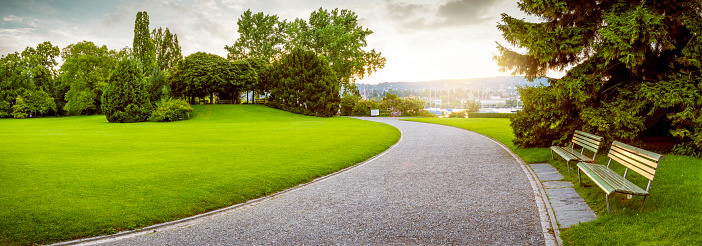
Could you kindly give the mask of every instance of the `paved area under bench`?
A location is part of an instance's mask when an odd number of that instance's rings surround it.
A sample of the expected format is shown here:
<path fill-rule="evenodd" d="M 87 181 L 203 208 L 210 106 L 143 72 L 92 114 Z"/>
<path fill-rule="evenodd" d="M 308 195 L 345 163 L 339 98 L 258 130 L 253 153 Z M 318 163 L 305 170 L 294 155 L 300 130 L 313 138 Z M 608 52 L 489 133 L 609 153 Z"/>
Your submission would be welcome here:
<path fill-rule="evenodd" d="M 597 219 L 597 216 L 573 187 L 572 183 L 565 181 L 558 181 L 564 178 L 554 167 L 547 163 L 541 164 L 531 164 L 530 166 L 534 171 L 542 183 L 560 228 L 568 228 L 579 223 L 591 221 Z"/>

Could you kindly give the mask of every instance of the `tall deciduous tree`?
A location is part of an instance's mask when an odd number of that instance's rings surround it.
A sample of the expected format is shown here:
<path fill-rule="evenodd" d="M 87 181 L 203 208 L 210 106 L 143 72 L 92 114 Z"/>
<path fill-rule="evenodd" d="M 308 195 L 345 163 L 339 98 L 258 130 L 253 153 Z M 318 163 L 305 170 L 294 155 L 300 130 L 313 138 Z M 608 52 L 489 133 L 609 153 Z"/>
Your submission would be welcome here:
<path fill-rule="evenodd" d="M 177 35 L 170 32 L 170 31 L 167 27 L 165 31 L 160 27 L 157 29 L 153 29 L 151 33 L 151 37 L 154 42 L 155 46 L 156 62 L 159 69 L 164 71 L 168 71 L 171 67 L 175 66 L 178 61 L 182 59 L 182 53 L 180 45 L 179 46 Z"/>
<path fill-rule="evenodd" d="M 229 52 L 228 59 L 241 59 L 255 57 L 260 57 L 270 61 L 278 58 L 280 54 L 288 53 L 297 48 L 314 51 L 317 55 L 324 55 L 337 76 L 337 81 L 347 89 L 354 90 L 353 82 L 371 74 L 384 67 L 386 60 L 381 53 L 374 50 L 366 51 L 367 44 L 366 37 L 374 32 L 358 25 L 358 17 L 353 11 L 335 9 L 330 11 L 320 8 L 311 14 L 308 21 L 299 18 L 290 22 L 284 20 L 280 21 L 277 16 L 262 13 L 252 14 L 250 10 L 244 13 L 238 21 L 240 37 L 232 46 L 224 46 Z"/>
<path fill-rule="evenodd" d="M 78 43 L 69 45 L 61 51 L 61 55 L 64 61 L 60 68 L 61 74 L 59 78 L 62 84 L 69 88 L 65 95 L 66 103 L 63 108 L 69 115 L 74 115 L 99 113 L 101 102 L 100 98 L 104 90 L 107 85 L 107 81 L 111 73 L 117 66 L 122 55 L 114 50 L 110 50 L 104 45 L 100 47 L 96 46 L 93 42 L 83 41 Z"/>
<path fill-rule="evenodd" d="M 137 13 L 135 22 L 134 31 L 134 35 L 133 42 L 132 51 L 135 57 L 142 63 L 143 69 L 145 73 L 150 73 L 156 65 L 156 50 L 154 42 L 150 36 L 149 27 L 149 17 L 146 11 L 141 11 Z"/>
<path fill-rule="evenodd" d="M 498 44 L 499 54 L 494 58 L 502 68 L 531 79 L 545 75 L 547 71 L 571 68 L 563 78 L 550 80 L 550 86 L 528 87 L 520 90 L 525 107 L 512 121 L 517 144 L 524 146 L 546 146 L 566 141 L 569 133 L 576 129 L 581 129 L 613 139 L 631 141 L 651 136 L 675 136 L 692 143 L 702 150 L 702 114 L 699 110 L 702 106 L 702 47 L 702 3 L 698 1 L 610 1 L 522 0 L 519 4 L 522 11 L 540 18 L 543 22 L 532 23 L 503 14 L 502 21 L 498 26 L 504 37 L 511 45 L 525 49 L 526 53 L 520 53 Z"/>
<path fill-rule="evenodd" d="M 224 46 L 228 53 L 228 59 L 243 59 L 253 57 L 257 57 L 262 58 L 268 61 L 272 58 L 276 57 L 281 53 L 284 40 L 283 36 L 284 32 L 285 23 L 279 21 L 277 15 L 268 15 L 261 12 L 254 14 L 249 9 L 242 14 L 237 22 L 238 30 L 240 36 L 235 43 L 230 46 Z"/>

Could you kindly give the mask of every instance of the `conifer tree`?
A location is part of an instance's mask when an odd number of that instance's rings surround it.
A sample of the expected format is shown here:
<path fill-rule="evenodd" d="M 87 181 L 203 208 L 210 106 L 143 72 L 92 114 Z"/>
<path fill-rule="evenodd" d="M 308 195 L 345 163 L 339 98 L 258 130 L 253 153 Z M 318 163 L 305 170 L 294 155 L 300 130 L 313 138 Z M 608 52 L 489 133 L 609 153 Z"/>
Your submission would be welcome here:
<path fill-rule="evenodd" d="M 641 1 L 586 0 L 578 1 L 556 0 L 521 0 L 519 6 L 522 11 L 539 18 L 542 22 L 530 22 L 503 14 L 499 29 L 509 44 L 527 50 L 521 54 L 498 43 L 498 53 L 494 58 L 503 69 L 531 79 L 545 75 L 550 70 L 569 70 L 562 79 L 551 79 L 548 86 L 521 88 L 520 93 L 525 106 L 511 121 L 516 137 L 515 143 L 522 146 L 545 146 L 564 143 L 573 131 L 578 129 L 604 136 L 610 140 L 629 141 L 641 141 L 650 137 L 677 137 L 702 149 L 702 79 L 702 2 L 669 0 Z"/>

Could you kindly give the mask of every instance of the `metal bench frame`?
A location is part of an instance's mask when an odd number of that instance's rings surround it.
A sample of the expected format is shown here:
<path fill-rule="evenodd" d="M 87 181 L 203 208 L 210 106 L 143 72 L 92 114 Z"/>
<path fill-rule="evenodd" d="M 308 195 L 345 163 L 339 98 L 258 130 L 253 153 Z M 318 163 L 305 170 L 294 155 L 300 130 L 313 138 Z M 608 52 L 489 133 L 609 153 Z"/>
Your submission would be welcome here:
<path fill-rule="evenodd" d="M 571 173 L 570 168 L 570 162 L 586 162 L 593 163 L 597 153 L 598 152 L 603 138 L 599 136 L 576 130 L 571 141 L 570 147 L 551 146 L 551 152 L 552 160 L 555 160 L 554 156 L 554 152 L 560 156 L 565 159 L 569 175 Z M 587 149 L 593 152 L 592 158 L 584 155 L 584 150 Z M 581 147 L 579 153 L 575 148 L 575 144 Z"/>
<path fill-rule="evenodd" d="M 652 152 L 648 151 L 616 141 L 614 140 L 608 154 L 609 160 L 606 166 L 583 162 L 578 163 L 578 180 L 582 186 L 581 171 L 585 174 L 606 193 L 607 212 L 611 215 L 609 196 L 614 193 L 620 193 L 632 195 L 645 196 L 641 208 L 643 212 L 647 196 L 648 197 L 652 181 L 653 181 L 658 167 L 658 162 L 665 156 Z M 630 169 L 650 180 L 645 190 L 626 179 L 627 174 Z M 626 167 L 623 177 L 609 168 L 612 160 Z"/>

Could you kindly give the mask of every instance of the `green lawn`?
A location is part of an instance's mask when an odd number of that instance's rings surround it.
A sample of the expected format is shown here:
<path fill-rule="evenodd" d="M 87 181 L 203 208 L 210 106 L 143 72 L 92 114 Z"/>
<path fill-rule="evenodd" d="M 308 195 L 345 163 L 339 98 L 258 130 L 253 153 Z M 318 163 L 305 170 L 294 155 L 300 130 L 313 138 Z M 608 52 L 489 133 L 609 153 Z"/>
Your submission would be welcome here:
<path fill-rule="evenodd" d="M 0 119 L 0 245 L 45 244 L 133 229 L 182 218 L 242 202 L 303 183 L 363 161 L 385 150 L 399 139 L 400 131 L 388 125 L 343 117 L 321 118 L 302 116 L 261 106 L 245 105 L 208 105 L 195 107 L 195 117 L 186 121 L 166 123 L 138 123 L 126 124 L 108 123 L 103 115 L 57 118 L 23 119 Z"/>
<path fill-rule="evenodd" d="M 651 194 L 646 203 L 645 212 L 640 211 L 642 197 L 635 197 L 627 200 L 625 195 L 616 195 L 611 201 L 613 210 L 611 216 L 606 213 L 605 193 L 584 175 L 585 186 L 578 185 L 576 169 L 569 177 L 564 161 L 557 157 L 557 161 L 550 160 L 550 148 L 518 148 L 511 142 L 514 137 L 508 119 L 452 118 L 421 118 L 407 120 L 454 126 L 484 134 L 505 144 L 528 163 L 547 162 L 556 167 L 566 180 L 576 184 L 575 188 L 598 215 L 598 220 L 574 226 L 560 231 L 565 245 L 702 245 L 702 184 L 702 160 L 686 156 L 668 155 L 661 162 L 651 189 Z M 645 188 L 647 180 L 630 172 L 634 182 Z M 598 155 L 597 162 L 603 164 L 608 161 L 606 150 Z M 623 168 L 613 163 L 613 168 L 623 174 Z"/>

